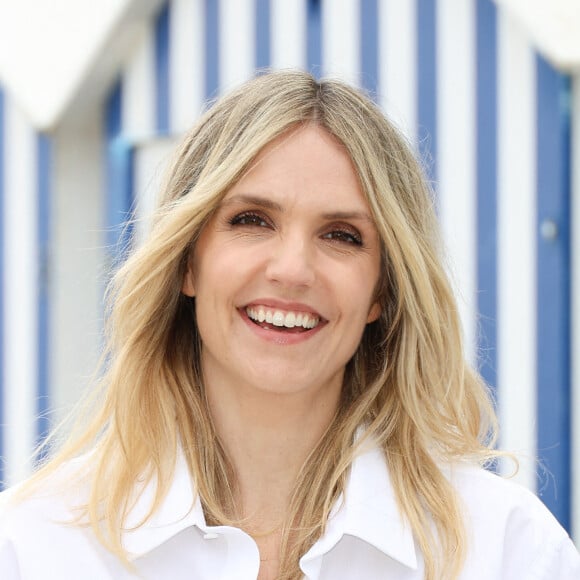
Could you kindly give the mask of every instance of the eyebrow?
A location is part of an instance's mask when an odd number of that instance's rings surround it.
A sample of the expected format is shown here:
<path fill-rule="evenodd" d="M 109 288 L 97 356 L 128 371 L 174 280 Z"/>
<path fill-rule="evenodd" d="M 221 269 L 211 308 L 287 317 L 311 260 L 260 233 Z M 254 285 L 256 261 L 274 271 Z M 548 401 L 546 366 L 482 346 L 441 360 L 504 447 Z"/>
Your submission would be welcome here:
<path fill-rule="evenodd" d="M 224 206 L 244 203 L 242 204 L 253 205 L 266 209 L 274 210 L 282 212 L 283 208 L 280 204 L 269 199 L 258 196 L 246 194 L 237 194 L 223 201 L 221 205 Z"/>
<path fill-rule="evenodd" d="M 284 211 L 282 205 L 269 199 L 254 195 L 246 194 L 237 194 L 223 201 L 221 206 L 227 206 L 237 204 L 242 204 L 254 205 L 266 209 L 282 212 Z M 374 225 L 374 221 L 369 213 L 358 211 L 334 211 L 322 214 L 322 218 L 329 220 L 358 220 L 367 221 Z"/>

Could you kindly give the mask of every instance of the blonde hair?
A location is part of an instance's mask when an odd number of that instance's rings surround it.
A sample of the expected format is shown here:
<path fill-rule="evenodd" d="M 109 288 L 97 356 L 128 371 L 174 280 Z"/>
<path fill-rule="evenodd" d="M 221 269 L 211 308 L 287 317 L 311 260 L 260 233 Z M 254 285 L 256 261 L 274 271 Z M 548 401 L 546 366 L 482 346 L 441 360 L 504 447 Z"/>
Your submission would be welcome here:
<path fill-rule="evenodd" d="M 362 341 L 346 370 L 341 404 L 337 415 L 298 476 L 282 541 L 281 578 L 300 578 L 299 559 L 324 531 L 330 511 L 345 487 L 346 478 L 357 449 L 367 436 L 383 448 L 400 509 L 409 523 L 425 559 L 425 579 L 458 578 L 469 545 L 457 496 L 438 464 L 460 460 L 486 461 L 494 457 L 495 415 L 484 383 L 465 361 L 456 304 L 444 268 L 430 189 L 410 148 L 371 100 L 338 80 L 316 80 L 305 72 L 289 71 L 261 75 L 211 106 L 187 136 L 170 172 L 149 239 L 131 255 L 116 274 L 110 288 L 105 372 L 102 380 L 104 398 L 97 413 L 83 433 L 68 442 L 36 476 L 41 478 L 87 448 L 93 448 L 94 476 L 85 513 L 100 541 L 127 562 L 120 538 L 136 480 L 144 477 L 158 481 L 156 497 L 149 515 L 155 511 L 171 482 L 176 451 L 181 444 L 197 491 L 209 522 L 229 523 L 237 521 L 234 501 L 235 475 L 215 434 L 205 401 L 200 366 L 200 338 L 197 331 L 193 300 L 180 293 L 186 264 L 199 234 L 227 191 L 239 179 L 260 150 L 278 136 L 303 123 L 315 123 L 340 141 L 351 157 L 383 243 L 379 297 L 383 312 L 377 321 L 367 326 Z M 361 426 L 365 426 L 365 438 L 354 443 Z"/>

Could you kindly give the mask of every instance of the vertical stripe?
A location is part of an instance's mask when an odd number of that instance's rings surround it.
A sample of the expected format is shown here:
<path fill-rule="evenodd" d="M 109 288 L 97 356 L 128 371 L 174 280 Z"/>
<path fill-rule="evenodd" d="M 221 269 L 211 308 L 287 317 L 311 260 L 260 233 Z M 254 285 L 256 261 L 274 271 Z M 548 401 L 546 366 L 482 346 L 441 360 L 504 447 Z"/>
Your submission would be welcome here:
<path fill-rule="evenodd" d="M 379 85 L 380 103 L 387 114 L 413 144 L 417 144 L 417 117 L 418 113 L 417 64 L 418 35 L 417 24 L 417 0 L 402 2 L 398 0 L 384 0 L 378 4 L 379 38 Z"/>
<path fill-rule="evenodd" d="M 205 0 L 205 93 L 205 99 L 211 99 L 217 96 L 219 88 L 219 76 L 220 48 L 219 6 L 220 0 Z"/>
<path fill-rule="evenodd" d="M 360 13 L 358 0 L 322 0 L 322 27 L 324 32 L 322 40 L 322 62 L 324 75 L 338 77 L 353 85 L 358 85 L 360 81 Z"/>
<path fill-rule="evenodd" d="M 437 180 L 437 169 L 436 165 L 437 155 L 437 72 L 436 18 L 435 0 L 417 0 L 418 48 L 418 131 L 419 151 L 428 174 L 432 181 Z"/>
<path fill-rule="evenodd" d="M 572 180 L 572 225 L 571 229 L 572 267 L 571 299 L 572 321 L 571 352 L 574 353 L 571 360 L 572 368 L 572 415 L 571 419 L 572 433 L 571 444 L 573 461 L 571 486 L 572 490 L 572 535 L 576 545 L 580 545 L 580 357 L 576 355 L 580 352 L 580 74 L 577 73 L 573 80 L 573 96 L 572 109 L 573 113 L 572 158 L 571 166 Z"/>
<path fill-rule="evenodd" d="M 170 99 L 170 126 L 172 134 L 184 132 L 191 126 L 202 109 L 204 94 L 203 84 L 199 79 L 203 79 L 204 63 L 204 18 L 203 3 L 199 1 L 183 0 L 172 0 L 170 11 L 170 44 L 169 49 L 170 63 L 169 67 L 170 83 L 169 95 Z"/>
<path fill-rule="evenodd" d="M 11 339 L 5 341 L 4 362 L 5 408 L 4 423 L 10 436 L 5 439 L 6 483 L 12 484 L 28 476 L 32 468 L 31 454 L 36 442 L 36 409 L 38 369 L 37 365 L 38 355 L 37 329 L 38 313 L 37 276 L 38 268 L 36 164 L 36 135 L 27 120 L 11 100 L 6 99 L 6 138 L 11 147 L 6 150 L 4 214 L 5 237 L 4 272 L 4 306 L 5 336 Z"/>
<path fill-rule="evenodd" d="M 452 276 L 457 294 L 459 311 L 463 325 L 466 353 L 470 362 L 475 360 L 475 349 L 476 259 L 476 205 L 475 136 L 476 132 L 475 111 L 475 0 L 464 0 L 460 4 L 453 0 L 439 0 L 437 7 L 437 50 L 438 58 L 437 83 L 437 113 L 440 129 L 437 134 L 438 168 L 438 197 L 442 230 L 451 262 Z"/>
<path fill-rule="evenodd" d="M 118 136 L 122 130 L 123 124 L 123 86 L 121 81 L 117 81 L 109 96 L 105 110 L 105 131 L 107 139 L 110 140 Z"/>
<path fill-rule="evenodd" d="M 49 302 L 50 248 L 50 229 L 51 213 L 50 209 L 51 179 L 51 149 L 49 137 L 45 135 L 37 135 L 37 163 L 38 247 L 39 258 L 38 277 L 38 320 L 37 337 L 38 341 L 37 414 L 38 419 L 37 428 L 37 437 L 40 443 L 46 436 L 50 428 L 50 421 L 48 416 L 49 404 Z"/>
<path fill-rule="evenodd" d="M 50 311 L 49 324 L 51 425 L 60 423 L 90 381 L 89 373 L 96 367 L 102 347 L 103 287 L 107 256 L 106 245 L 106 174 L 107 144 L 104 123 L 106 109 L 103 105 L 99 110 L 87 115 L 79 125 L 60 127 L 50 135 L 50 149 L 49 153 L 51 197 L 50 228 Z"/>
<path fill-rule="evenodd" d="M 534 57 L 527 38 L 504 8 L 498 9 L 498 201 L 498 317 L 498 386 L 499 416 L 502 429 L 502 447 L 519 454 L 520 468 L 515 478 L 531 489 L 535 489 L 536 467 L 535 463 L 536 447 L 535 417 L 536 407 L 536 371 L 535 366 L 536 346 L 536 228 L 535 195 L 536 188 L 535 73 Z"/>
<path fill-rule="evenodd" d="M 311 74 L 317 77 L 321 76 L 322 68 L 322 44 L 323 40 L 322 27 L 322 9 L 321 4 L 322 0 L 308 0 L 307 23 L 307 67 Z"/>
<path fill-rule="evenodd" d="M 166 134 L 169 130 L 169 104 L 170 100 L 169 91 L 169 14 L 169 3 L 167 2 L 163 7 L 157 18 L 155 25 L 155 48 L 156 80 L 156 129 L 158 134 Z"/>
<path fill-rule="evenodd" d="M 163 179 L 169 163 L 173 156 L 177 144 L 175 139 L 166 138 L 153 140 L 134 148 L 133 167 L 133 181 L 135 223 L 133 233 L 133 244 L 138 247 L 148 236 L 152 223 L 152 217 L 157 205 L 158 195 L 163 186 Z"/>
<path fill-rule="evenodd" d="M 122 134 L 122 119 L 121 115 L 123 98 L 122 84 L 118 83 L 112 92 L 106 107 L 107 161 L 107 231 L 106 236 L 111 268 L 115 266 L 123 259 L 127 252 L 131 234 L 131 225 L 127 221 L 130 215 L 132 205 L 133 177 L 132 171 L 133 163 L 133 152 L 132 147 Z"/>
<path fill-rule="evenodd" d="M 122 84 L 124 97 L 122 101 L 122 108 L 120 112 L 124 133 L 128 137 L 134 140 L 140 140 L 149 138 L 155 133 L 156 127 L 155 111 L 156 105 L 155 56 L 155 37 L 153 28 L 148 21 L 141 26 L 136 47 L 122 72 Z"/>
<path fill-rule="evenodd" d="M 570 448 L 569 444 L 570 426 L 570 307 L 569 268 L 570 264 L 569 141 L 569 78 L 555 71 L 543 58 L 537 57 L 537 88 L 538 92 L 537 111 L 538 143 L 537 156 L 537 192 L 539 237 L 537 246 L 538 256 L 537 280 L 538 294 L 537 307 L 538 331 L 537 335 L 538 419 L 538 452 L 540 460 L 548 469 L 556 486 L 547 485 L 541 497 L 563 526 L 569 529 L 570 521 L 569 505 L 570 485 Z"/>
<path fill-rule="evenodd" d="M 308 0 L 271 0 L 271 33 L 270 37 L 271 49 L 271 66 L 276 69 L 285 68 L 307 68 L 307 18 L 306 13 Z"/>
<path fill-rule="evenodd" d="M 5 101 L 4 92 L 0 86 L 0 490 L 3 489 L 5 477 L 5 430 L 6 418 L 5 411 L 5 399 L 6 397 L 4 376 L 5 358 L 4 354 L 5 350 L 5 333 L 4 329 L 5 325 L 4 308 L 5 301 L 4 284 L 5 283 L 4 274 L 5 267 L 4 260 L 5 232 L 5 155 L 6 151 L 5 144 L 5 109 L 4 105 Z"/>
<path fill-rule="evenodd" d="M 497 385 L 497 227 L 497 166 L 496 162 L 497 140 L 497 58 L 496 9 L 492 0 L 478 0 L 477 5 L 477 172 L 477 245 L 478 249 L 477 280 L 478 295 L 480 371 L 487 384 L 493 387 Z"/>
<path fill-rule="evenodd" d="M 255 67 L 255 0 L 221 0 L 219 14 L 220 38 L 219 73 L 219 84 L 220 92 L 226 92 L 253 76 Z"/>
<path fill-rule="evenodd" d="M 256 22 L 256 43 L 255 66 L 259 69 L 264 69 L 270 66 L 271 40 L 270 22 L 271 14 L 270 0 L 256 0 L 255 14 Z"/>
<path fill-rule="evenodd" d="M 362 86 L 372 93 L 373 96 L 377 95 L 378 87 L 378 41 L 379 33 L 378 28 L 379 24 L 378 17 L 378 0 L 360 0 L 360 30 L 359 34 L 361 46 L 360 51 L 361 64 L 360 62 L 361 80 Z"/>

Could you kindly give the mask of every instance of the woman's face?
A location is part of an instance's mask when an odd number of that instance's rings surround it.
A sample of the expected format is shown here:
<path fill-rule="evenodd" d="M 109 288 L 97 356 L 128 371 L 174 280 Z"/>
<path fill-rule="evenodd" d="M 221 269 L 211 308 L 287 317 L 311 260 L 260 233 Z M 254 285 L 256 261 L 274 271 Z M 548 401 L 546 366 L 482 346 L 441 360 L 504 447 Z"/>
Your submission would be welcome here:
<path fill-rule="evenodd" d="M 380 241 L 352 164 L 345 150 L 324 130 L 315 126 L 307 126 L 285 134 L 265 147 L 245 176 L 228 191 L 214 216 L 201 233 L 183 284 L 184 295 L 195 296 L 197 322 L 202 342 L 202 367 L 206 383 L 253 388 L 278 393 L 295 393 L 308 390 L 340 391 L 345 366 L 357 348 L 366 324 L 378 318 L 381 309 L 374 299 L 380 268 Z"/>

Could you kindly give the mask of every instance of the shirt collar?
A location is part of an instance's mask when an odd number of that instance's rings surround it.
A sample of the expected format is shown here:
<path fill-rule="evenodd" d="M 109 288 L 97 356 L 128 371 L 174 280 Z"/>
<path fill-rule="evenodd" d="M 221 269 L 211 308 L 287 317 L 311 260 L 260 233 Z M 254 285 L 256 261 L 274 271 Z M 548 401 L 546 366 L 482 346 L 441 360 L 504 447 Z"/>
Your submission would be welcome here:
<path fill-rule="evenodd" d="M 411 528 L 401 515 L 394 492 L 383 452 L 377 445 L 367 442 L 353 462 L 344 494 L 330 516 L 324 536 L 317 542 L 301 560 L 301 566 L 304 572 L 314 571 L 321 563 L 321 556 L 334 547 L 344 535 L 354 536 L 373 546 L 387 556 L 412 569 L 417 569 L 418 564 L 415 544 Z"/>
<path fill-rule="evenodd" d="M 151 551 L 188 527 L 196 526 L 202 529 L 206 529 L 206 521 L 198 495 L 194 491 L 187 462 L 180 448 L 177 454 L 175 468 L 168 492 L 162 500 L 157 510 L 144 522 L 154 501 L 157 483 L 155 478 L 151 479 L 143 488 L 139 494 L 133 507 L 129 512 L 126 522 L 126 527 L 122 535 L 122 544 L 129 554 L 129 559 L 133 560 Z"/>
<path fill-rule="evenodd" d="M 344 495 L 331 513 L 325 533 L 301 559 L 301 566 L 305 572 L 320 565 L 321 557 L 336 545 L 344 535 L 352 535 L 373 546 L 386 555 L 413 569 L 417 569 L 417 557 L 412 531 L 400 513 L 382 450 L 376 444 L 362 449 L 353 462 Z M 150 481 L 144 488 L 127 518 L 127 526 L 122 537 L 123 545 L 133 560 L 147 553 L 188 527 L 195 526 L 204 531 L 208 530 L 200 500 L 193 488 L 189 470 L 183 453 L 178 451 L 174 474 L 168 492 L 150 519 L 142 523 L 149 511 L 155 496 L 156 486 L 155 480 Z"/>

